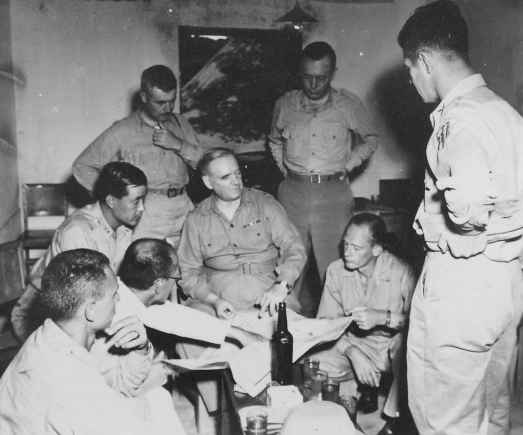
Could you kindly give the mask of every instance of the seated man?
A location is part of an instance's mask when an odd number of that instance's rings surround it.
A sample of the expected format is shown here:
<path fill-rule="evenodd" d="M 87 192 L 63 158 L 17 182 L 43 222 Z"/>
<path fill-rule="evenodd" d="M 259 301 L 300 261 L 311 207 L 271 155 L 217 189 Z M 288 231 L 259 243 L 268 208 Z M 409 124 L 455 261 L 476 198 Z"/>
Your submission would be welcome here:
<path fill-rule="evenodd" d="M 198 166 L 205 184 L 213 193 L 190 213 L 183 228 L 178 252 L 182 277 L 181 285 L 185 294 L 190 297 L 186 305 L 199 309 L 223 319 L 231 318 L 236 311 L 253 309 L 260 305 L 260 317 L 266 310 L 273 315 L 279 302 L 286 300 L 288 308 L 299 312 L 299 304 L 296 298 L 290 291 L 305 262 L 305 251 L 298 232 L 279 203 L 268 194 L 251 189 L 244 189 L 238 163 L 231 150 L 223 148 L 214 148 L 203 154 Z M 206 348 L 196 345 L 185 345 L 180 348 L 180 354 L 189 358 L 199 357 Z M 215 407 L 207 400 L 207 408 L 210 412 Z M 203 394 L 204 401 L 211 396 Z"/>
<path fill-rule="evenodd" d="M 316 318 L 337 318 L 352 315 L 353 322 L 346 333 L 334 343 L 329 344 L 323 351 L 312 355 L 320 360 L 320 367 L 328 373 L 330 377 L 346 380 L 355 378 L 361 389 L 360 406 L 364 413 L 373 412 L 377 409 L 377 396 L 381 373 L 392 370 L 394 379 L 384 410 L 385 415 L 392 417 L 381 431 L 380 435 L 399 433 L 394 431 L 400 411 L 399 396 L 399 386 L 400 372 L 404 358 L 405 337 L 402 331 L 407 323 L 411 300 L 416 281 L 413 271 L 407 264 L 386 250 L 388 235 L 384 220 L 375 214 L 364 213 L 353 216 L 343 237 L 344 258 L 331 263 L 327 271 L 325 287 Z"/>
<path fill-rule="evenodd" d="M 113 162 L 104 166 L 100 174 L 96 190 L 97 202 L 86 206 L 72 214 L 62 223 L 53 236 L 52 242 L 46 253 L 34 266 L 28 278 L 29 283 L 13 310 L 11 316 L 14 332 L 21 341 L 25 340 L 29 335 L 43 320 L 33 303 L 40 289 L 42 275 L 50 262 L 58 253 L 72 249 L 83 248 L 93 249 L 106 255 L 109 259 L 112 270 L 116 273 L 125 252 L 131 241 L 132 235 L 132 229 L 138 222 L 144 209 L 144 199 L 147 193 L 147 180 L 143 172 L 129 163 L 121 162 Z"/>
<path fill-rule="evenodd" d="M 173 304 L 167 300 L 178 278 L 178 260 L 172 247 L 165 241 L 158 239 L 138 239 L 129 246 L 120 267 L 118 295 L 112 325 L 117 324 L 126 319 L 128 323 L 140 321 L 148 327 L 165 332 L 218 345 L 222 343 L 227 336 L 242 342 L 247 341 L 249 337 L 247 333 L 230 326 L 230 323 L 178 304 Z M 137 397 L 144 394 L 148 402 L 155 421 L 162 421 L 166 415 L 176 433 L 181 435 L 185 432 L 177 416 L 173 414 L 172 399 L 165 400 L 166 391 L 160 388 L 167 380 L 168 371 L 162 363 L 163 351 L 152 362 L 137 355 L 133 356 L 136 362 L 141 358 L 142 362 L 130 368 L 127 360 L 118 357 L 129 352 L 116 348 L 107 349 L 107 343 L 111 337 L 103 333 L 97 339 L 90 352 L 96 357 L 99 369 L 109 385 L 126 397 Z"/>
<path fill-rule="evenodd" d="M 48 433 L 85 435 L 98 434 L 126 435 L 135 434 L 174 434 L 173 430 L 162 429 L 153 423 L 149 408 L 143 398 L 131 399 L 123 397 L 110 387 L 100 374 L 96 361 L 89 352 L 98 333 L 105 331 L 113 336 L 105 345 L 135 350 L 121 357 L 127 361 L 118 367 L 122 370 L 132 370 L 134 365 L 150 358 L 151 350 L 144 327 L 134 319 L 126 319 L 108 328 L 114 315 L 118 286 L 114 273 L 106 256 L 98 252 L 86 249 L 77 249 L 60 253 L 51 261 L 43 275 L 40 295 L 41 303 L 50 317 L 27 340 L 0 380 L 0 433 L 5 434 Z"/>

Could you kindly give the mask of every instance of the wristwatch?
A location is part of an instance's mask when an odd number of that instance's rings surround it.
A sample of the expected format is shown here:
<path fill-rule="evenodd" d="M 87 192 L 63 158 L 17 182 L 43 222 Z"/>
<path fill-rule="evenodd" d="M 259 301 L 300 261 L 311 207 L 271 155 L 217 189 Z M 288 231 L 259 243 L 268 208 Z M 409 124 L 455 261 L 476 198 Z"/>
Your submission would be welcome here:
<path fill-rule="evenodd" d="M 273 283 L 275 284 L 281 284 L 285 283 L 285 285 L 287 289 L 287 295 L 291 293 L 292 289 L 292 285 L 289 284 L 289 283 L 279 280 L 278 280 Z"/>
<path fill-rule="evenodd" d="M 390 326 L 391 318 L 391 311 L 389 310 L 387 310 L 387 314 L 385 326 Z"/>

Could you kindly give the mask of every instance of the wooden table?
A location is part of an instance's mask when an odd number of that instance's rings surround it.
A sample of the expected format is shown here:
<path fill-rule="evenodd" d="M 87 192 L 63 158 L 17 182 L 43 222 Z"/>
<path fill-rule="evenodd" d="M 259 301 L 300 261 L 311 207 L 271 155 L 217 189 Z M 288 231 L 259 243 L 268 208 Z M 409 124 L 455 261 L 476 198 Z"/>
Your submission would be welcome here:
<path fill-rule="evenodd" d="M 239 412 L 242 408 L 253 406 L 266 406 L 267 395 L 265 390 L 257 396 L 253 398 L 247 394 L 244 394 L 234 391 L 234 380 L 230 369 L 222 370 L 221 381 L 221 401 L 220 426 L 222 435 L 243 435 L 244 433 L 241 424 Z M 294 380 L 294 384 L 302 391 L 303 385 L 301 365 L 295 363 L 293 372 Z M 363 434 L 364 433 L 360 426 L 356 423 L 355 428 Z"/>

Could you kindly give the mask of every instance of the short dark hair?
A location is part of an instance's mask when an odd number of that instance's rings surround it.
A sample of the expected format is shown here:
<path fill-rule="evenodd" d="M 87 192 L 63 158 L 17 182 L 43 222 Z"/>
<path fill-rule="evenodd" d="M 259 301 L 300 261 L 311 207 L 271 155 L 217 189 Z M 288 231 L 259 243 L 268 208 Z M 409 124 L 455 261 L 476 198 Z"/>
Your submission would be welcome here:
<path fill-rule="evenodd" d="M 148 92 L 154 87 L 158 88 L 164 92 L 169 92 L 177 88 L 177 80 L 172 70 L 168 67 L 164 65 L 155 65 L 143 70 L 141 77 L 141 91 Z"/>
<path fill-rule="evenodd" d="M 84 302 L 91 298 L 99 301 L 104 295 L 104 284 L 106 280 L 106 268 L 110 268 L 110 262 L 104 254 L 90 249 L 76 249 L 60 253 L 53 258 L 47 267 L 42 277 L 42 285 L 39 295 L 45 314 L 54 321 L 71 320 Z"/>
<path fill-rule="evenodd" d="M 100 202 L 105 202 L 108 195 L 112 195 L 116 198 L 120 199 L 129 194 L 129 187 L 136 186 L 147 186 L 147 179 L 144 173 L 138 168 L 127 162 L 110 162 L 103 167 L 101 171 L 94 190 L 95 196 Z"/>
<path fill-rule="evenodd" d="M 146 290 L 150 288 L 158 278 L 168 278 L 174 269 L 178 267 L 177 258 L 174 249 L 166 241 L 159 239 L 137 239 L 128 248 L 125 254 L 119 270 L 119 276 L 123 283 L 131 288 L 139 290 Z"/>
<path fill-rule="evenodd" d="M 452 0 L 439 0 L 434 2 L 418 7 L 405 23 L 398 36 L 398 42 L 403 50 L 405 58 L 415 62 L 420 52 L 424 50 L 435 50 L 453 58 L 457 56 L 463 60 L 466 64 L 470 64 L 469 53 L 468 28 L 459 8 Z"/>
<path fill-rule="evenodd" d="M 236 158 L 232 150 L 222 147 L 216 147 L 208 150 L 202 155 L 198 163 L 197 168 L 202 175 L 208 175 L 208 168 L 211 162 L 219 158 L 230 156 Z"/>
<path fill-rule="evenodd" d="M 327 43 L 322 41 L 318 41 L 309 44 L 303 49 L 301 57 L 302 62 L 306 57 L 314 61 L 319 61 L 325 57 L 329 58 L 331 63 L 332 71 L 334 71 L 336 67 L 336 60 L 337 62 L 336 54 L 333 48 Z"/>

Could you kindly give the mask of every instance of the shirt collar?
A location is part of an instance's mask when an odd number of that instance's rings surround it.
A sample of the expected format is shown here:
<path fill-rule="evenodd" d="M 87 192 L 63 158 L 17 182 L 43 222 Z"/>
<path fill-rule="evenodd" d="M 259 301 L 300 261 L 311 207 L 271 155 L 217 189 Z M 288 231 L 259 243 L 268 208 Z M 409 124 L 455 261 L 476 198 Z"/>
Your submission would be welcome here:
<path fill-rule="evenodd" d="M 431 120 L 433 127 L 438 124 L 446 106 L 450 104 L 451 102 L 468 93 L 479 87 L 486 86 L 486 84 L 481 74 L 474 74 L 464 79 L 454 86 L 450 91 L 444 98 L 437 107 L 431 114 Z"/>
<path fill-rule="evenodd" d="M 320 105 L 315 104 L 308 98 L 303 90 L 300 90 L 297 101 L 298 109 L 303 112 L 309 114 L 321 112 L 327 109 L 333 105 L 333 101 L 334 89 L 330 86 L 328 96 L 326 102 Z"/>
<path fill-rule="evenodd" d="M 115 233 L 115 232 L 108 223 L 103 215 L 99 201 L 95 202 L 92 207 L 93 212 L 99 220 L 101 224 L 101 228 L 104 234 L 105 234 L 110 237 L 114 237 Z"/>
<path fill-rule="evenodd" d="M 95 358 L 91 355 L 87 349 L 81 346 L 72 340 L 55 322 L 50 319 L 46 319 L 41 329 L 41 338 L 40 342 L 56 351 L 65 351 L 74 355 L 88 363 L 96 366 L 97 364 Z"/>
<path fill-rule="evenodd" d="M 243 187 L 241 195 L 240 204 L 238 208 L 239 209 L 249 204 L 253 204 L 254 200 L 249 188 Z M 213 212 L 220 213 L 220 212 L 217 206 L 217 199 L 215 194 L 213 193 L 210 198 L 208 205 L 208 209 L 206 210 L 208 213 Z"/>
<path fill-rule="evenodd" d="M 375 269 L 371 278 L 369 282 L 376 277 L 378 279 L 381 281 L 390 281 L 390 272 L 389 268 L 383 267 L 385 261 L 385 257 L 390 254 L 385 250 L 378 258 L 376 264 Z M 357 271 L 350 271 L 343 267 L 341 274 L 343 276 L 352 277 L 356 277 Z"/>
<path fill-rule="evenodd" d="M 120 297 L 115 307 L 115 314 L 112 321 L 113 324 L 124 318 L 132 316 L 136 316 L 140 318 L 144 312 L 147 308 L 129 288 L 117 277 L 119 287 L 118 289 L 118 293 Z"/>

